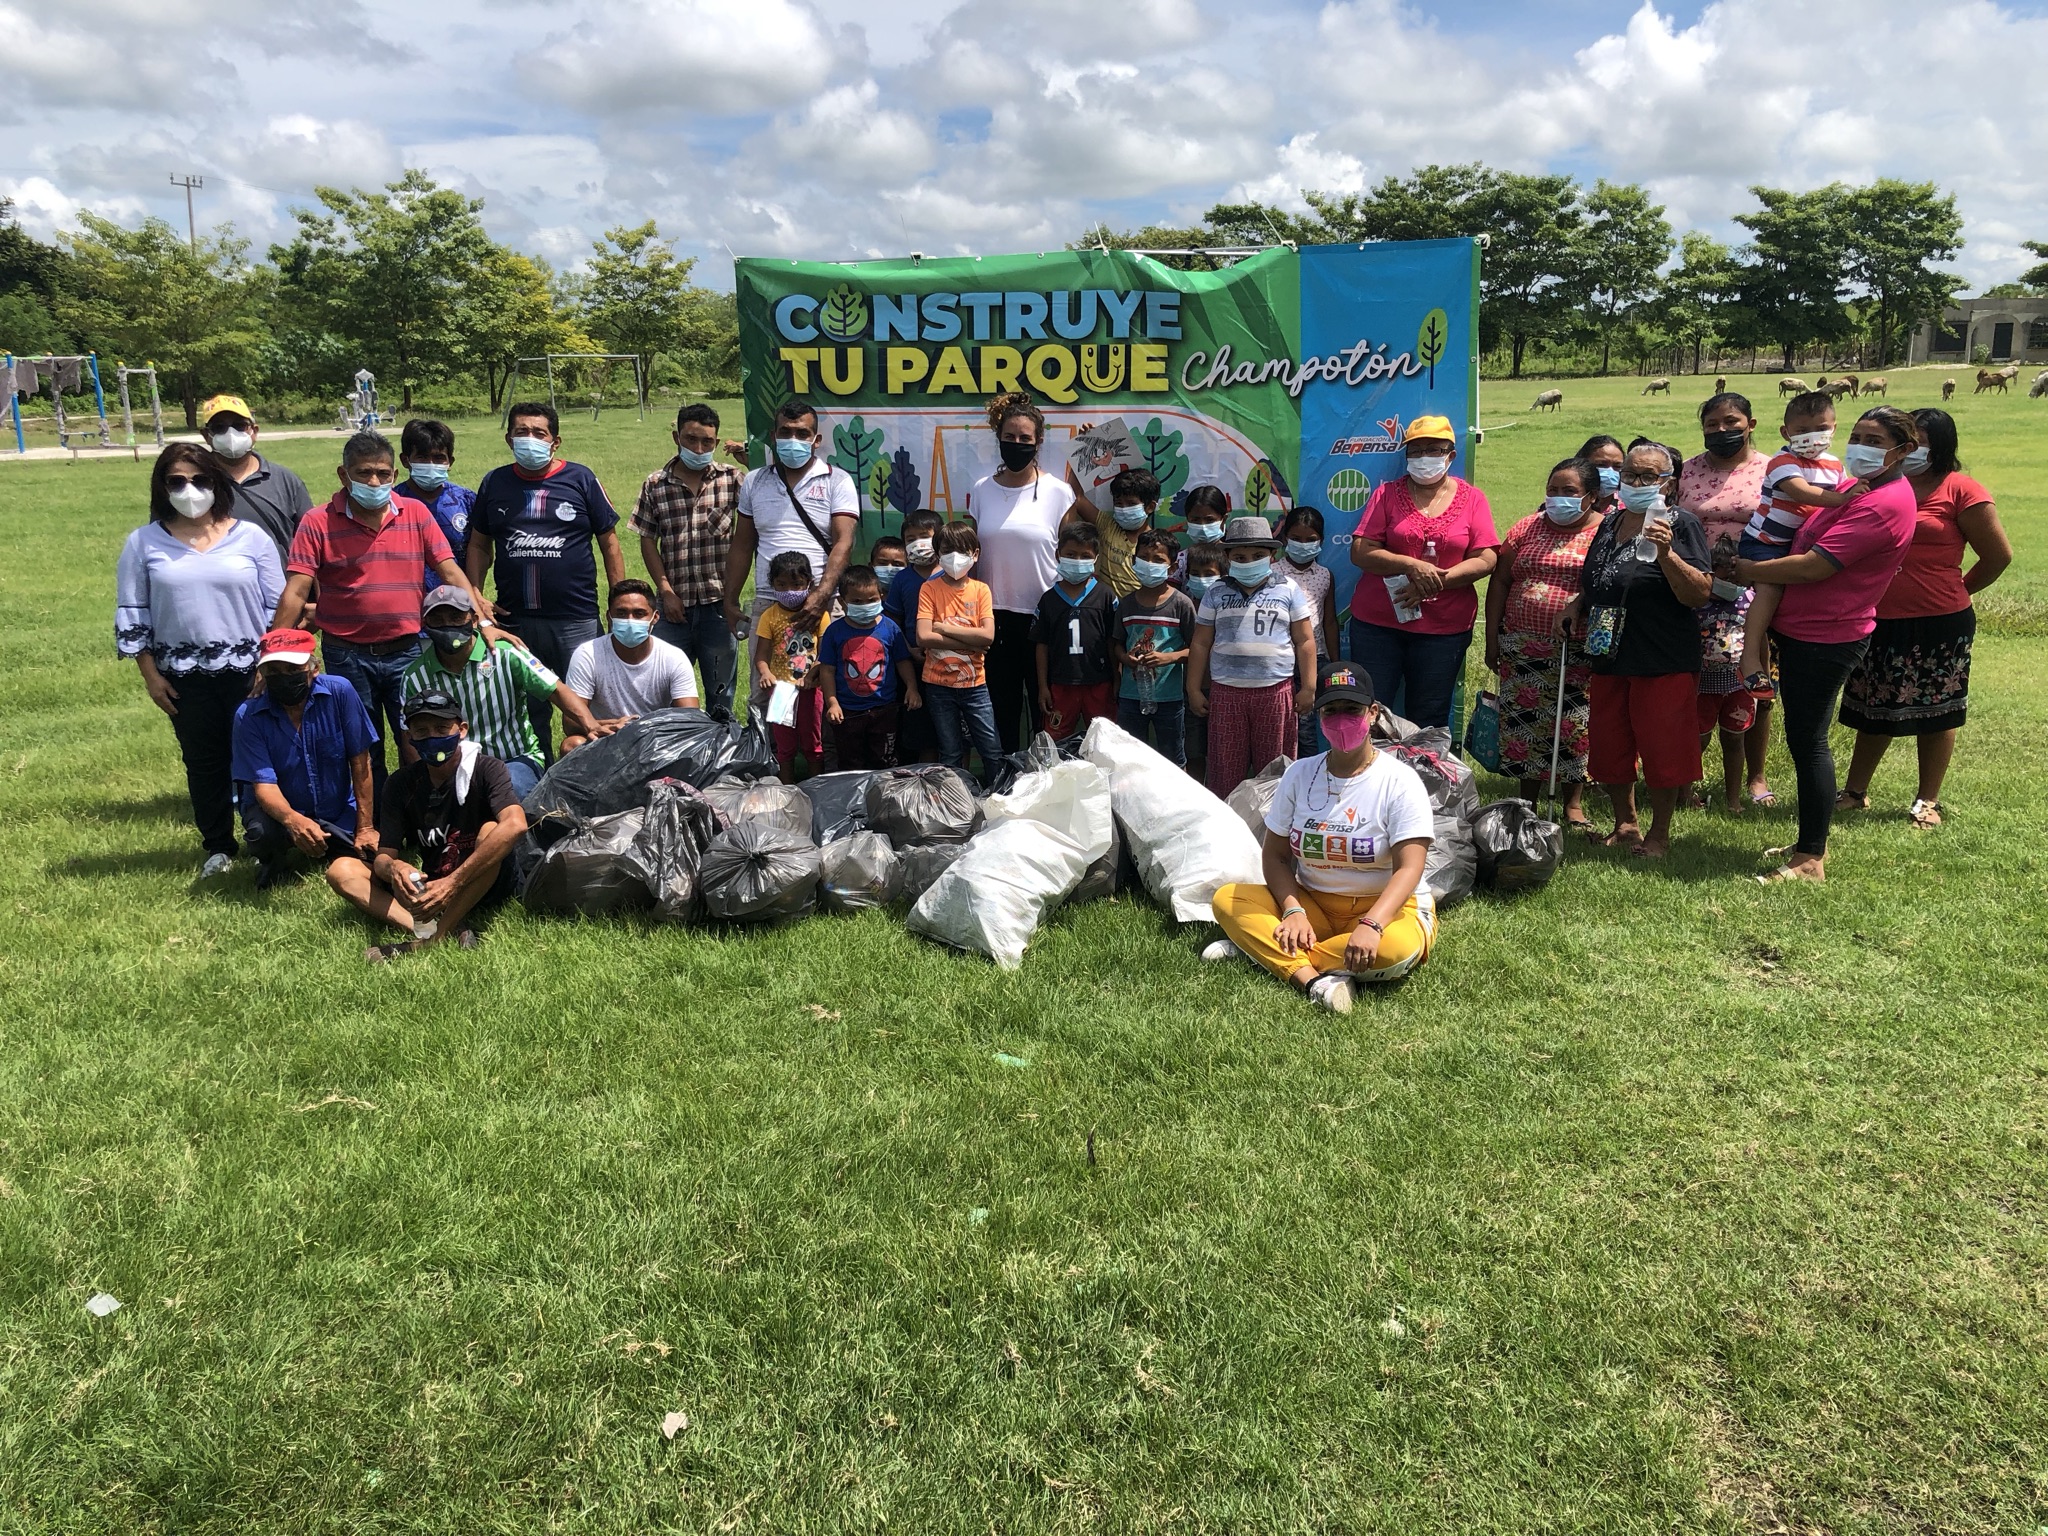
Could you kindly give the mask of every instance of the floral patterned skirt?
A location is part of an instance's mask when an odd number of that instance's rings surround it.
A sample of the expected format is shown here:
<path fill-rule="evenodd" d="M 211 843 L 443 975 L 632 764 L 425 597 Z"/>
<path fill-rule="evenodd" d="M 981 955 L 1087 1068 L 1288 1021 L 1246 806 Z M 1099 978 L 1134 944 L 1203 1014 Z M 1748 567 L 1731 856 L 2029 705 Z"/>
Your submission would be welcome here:
<path fill-rule="evenodd" d="M 1970 664 L 1976 621 L 1974 607 L 1950 614 L 1923 618 L 1879 619 L 1863 658 L 1845 683 L 1839 719 L 1844 726 L 1871 734 L 1901 736 L 1932 734 L 1962 727 L 1966 720 Z"/>
<path fill-rule="evenodd" d="M 1558 719 L 1559 646 L 1566 643 L 1553 637 L 1511 632 L 1500 635 L 1500 757 L 1502 774 L 1513 779 L 1548 779 L 1553 731 Z M 1585 783 L 1590 716 L 1589 670 L 1581 647 L 1571 643 L 1564 673 L 1564 699 L 1558 758 L 1559 783 Z"/>

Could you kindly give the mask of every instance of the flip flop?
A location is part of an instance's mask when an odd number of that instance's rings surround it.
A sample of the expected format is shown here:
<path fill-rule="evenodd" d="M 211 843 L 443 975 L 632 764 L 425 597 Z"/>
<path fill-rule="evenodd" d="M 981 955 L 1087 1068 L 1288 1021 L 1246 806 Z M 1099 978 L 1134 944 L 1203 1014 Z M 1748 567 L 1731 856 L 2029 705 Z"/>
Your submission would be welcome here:
<path fill-rule="evenodd" d="M 1857 792 L 1845 788 L 1838 791 L 1835 802 L 1835 809 L 1839 811 L 1847 810 L 1864 811 L 1869 810 L 1869 796 L 1867 792 Z"/>
<path fill-rule="evenodd" d="M 1777 803 L 1776 793 L 1767 787 L 1761 793 L 1753 792 L 1749 795 L 1750 803 L 1758 808 L 1769 809 L 1775 807 Z"/>
<path fill-rule="evenodd" d="M 1758 874 L 1753 877 L 1759 884 L 1768 885 L 1783 883 L 1825 883 L 1825 874 L 1810 874 L 1805 872 L 1810 866 L 1795 867 L 1788 864 L 1784 864 L 1766 873 Z"/>
<path fill-rule="evenodd" d="M 1597 840 L 1604 846 L 1609 848 L 1634 849 L 1639 847 L 1643 841 L 1642 834 L 1637 830 L 1625 834 L 1619 831 Z"/>
<path fill-rule="evenodd" d="M 1915 798 L 1909 810 L 1909 819 L 1912 826 L 1920 830 L 1932 830 L 1942 825 L 1941 807 L 1939 801 L 1929 801 Z"/>

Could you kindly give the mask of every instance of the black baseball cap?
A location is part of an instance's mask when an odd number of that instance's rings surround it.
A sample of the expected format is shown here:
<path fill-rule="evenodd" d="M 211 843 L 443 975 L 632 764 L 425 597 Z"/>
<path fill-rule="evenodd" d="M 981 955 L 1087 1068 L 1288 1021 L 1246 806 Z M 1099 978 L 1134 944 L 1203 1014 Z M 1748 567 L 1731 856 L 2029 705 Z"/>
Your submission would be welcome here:
<path fill-rule="evenodd" d="M 415 695 L 406 702 L 405 717 L 408 729 L 416 719 L 429 718 L 462 723 L 465 718 L 461 704 L 451 692 L 440 688 L 429 688 Z"/>
<path fill-rule="evenodd" d="M 1355 662 L 1342 660 L 1329 660 L 1318 668 L 1315 707 L 1319 711 L 1328 704 L 1336 702 L 1350 702 L 1369 710 L 1375 705 L 1376 700 L 1370 676 L 1364 667 Z"/>

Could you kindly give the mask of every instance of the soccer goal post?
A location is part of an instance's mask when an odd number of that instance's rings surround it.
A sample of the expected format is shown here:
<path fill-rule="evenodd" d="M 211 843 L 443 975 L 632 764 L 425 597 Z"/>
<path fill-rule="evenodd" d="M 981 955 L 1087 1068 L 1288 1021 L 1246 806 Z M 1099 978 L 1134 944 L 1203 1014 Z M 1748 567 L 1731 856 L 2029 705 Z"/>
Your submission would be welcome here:
<path fill-rule="evenodd" d="M 607 376 L 612 365 L 629 364 L 632 372 L 635 402 L 640 418 L 644 420 L 647 398 L 640 357 L 636 354 L 553 353 L 516 359 L 505 397 L 509 405 L 516 397 L 519 381 L 530 371 L 537 374 L 544 371 L 548 385 L 548 401 L 560 413 L 561 407 L 558 392 L 574 387 L 575 374 L 592 365 L 604 365 Z M 594 413 L 601 402 L 602 380 L 594 397 L 588 401 L 572 399 L 572 404 L 591 404 Z"/>

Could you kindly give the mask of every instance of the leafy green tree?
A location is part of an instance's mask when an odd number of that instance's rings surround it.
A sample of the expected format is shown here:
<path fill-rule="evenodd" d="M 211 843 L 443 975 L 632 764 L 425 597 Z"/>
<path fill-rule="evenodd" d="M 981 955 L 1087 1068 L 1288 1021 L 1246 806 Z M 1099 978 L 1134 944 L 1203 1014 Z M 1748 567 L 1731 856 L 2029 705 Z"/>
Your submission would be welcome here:
<path fill-rule="evenodd" d="M 594 245 L 589 270 L 576 285 L 582 325 L 606 350 L 639 356 L 644 380 L 657 353 L 702 350 L 722 342 L 727 307 L 689 281 L 695 258 L 676 258 L 671 242 L 661 239 L 654 220 L 640 226 L 611 228 Z M 737 344 L 736 311 L 732 339 Z"/>
<path fill-rule="evenodd" d="M 2020 281 L 2026 288 L 2036 293 L 2048 291 L 2048 258 L 2039 263 L 2022 274 Z M 2022 248 L 2036 256 L 2044 258 L 2048 257 L 2048 242 L 2022 241 Z"/>
<path fill-rule="evenodd" d="M 1739 275 L 1728 247 L 1700 231 L 1688 231 L 1680 241 L 1680 263 L 1665 279 L 1650 311 L 1656 329 L 1668 337 L 1672 345 L 1691 348 L 1693 373 L 1701 372 L 1703 350 L 1727 338 Z M 1645 359 L 1638 353 L 1638 365 Z"/>
<path fill-rule="evenodd" d="M 1488 232 L 1486 203 L 1495 193 L 1503 174 L 1475 163 L 1463 165 L 1429 165 L 1403 179 L 1389 176 L 1369 192 L 1334 195 L 1312 192 L 1303 194 L 1315 214 L 1319 238 L 1326 241 L 1401 240 L 1473 237 Z"/>
<path fill-rule="evenodd" d="M 1609 373 L 1615 335 L 1624 318 L 1657 297 L 1660 287 L 1659 272 L 1672 251 L 1672 232 L 1661 205 L 1652 204 L 1646 191 L 1637 184 L 1612 184 L 1601 178 L 1585 199 L 1587 221 L 1582 247 L 1588 319 L 1602 340 L 1601 374 Z"/>
<path fill-rule="evenodd" d="M 1736 222 L 1751 232 L 1752 239 L 1743 251 L 1738 290 L 1745 326 L 1757 337 L 1780 348 L 1785 370 L 1792 369 L 1796 352 L 1812 343 L 1838 341 L 1848 333 L 1849 321 L 1844 305 L 1845 251 L 1848 241 L 1844 188 L 1834 185 L 1799 194 L 1756 185 L 1750 189 L 1762 207 L 1736 217 Z"/>
<path fill-rule="evenodd" d="M 441 187 L 422 171 L 411 169 L 381 192 L 315 187 L 316 196 L 328 211 L 298 210 L 299 234 L 289 246 L 272 248 L 285 299 L 310 331 L 339 338 L 360 365 L 401 386 L 401 409 L 411 408 L 416 385 L 449 378 L 462 368 L 460 315 L 465 291 L 480 277 L 494 247 L 480 220 L 482 201 Z"/>
<path fill-rule="evenodd" d="M 18 355 L 60 353 L 70 351 L 71 341 L 49 306 L 35 290 L 24 285 L 11 291 L 0 292 L 0 351 Z"/>
<path fill-rule="evenodd" d="M 179 384 L 188 428 L 197 428 L 197 404 L 207 392 L 241 384 L 244 373 L 252 370 L 268 332 L 261 317 L 270 274 L 245 262 L 249 243 L 234 236 L 231 226 L 222 225 L 192 249 L 187 236 L 154 217 L 134 231 L 86 211 L 80 215 L 83 231 L 62 236 L 69 251 L 57 305 L 57 319 L 90 349 L 124 361 L 153 363 Z"/>
<path fill-rule="evenodd" d="M 0 295 L 11 295 L 25 291 L 46 306 L 55 298 L 65 255 L 61 248 L 36 240 L 21 228 L 14 215 L 15 204 L 12 198 L 0 197 Z"/>
<path fill-rule="evenodd" d="M 1953 258 L 1962 247 L 1962 226 L 1953 195 L 1939 196 L 1933 183 L 1911 183 L 1883 177 L 1870 186 L 1842 193 L 1847 277 L 1867 298 L 1868 322 L 1875 334 L 1874 368 L 1887 367 L 1892 336 L 1906 332 L 1922 321 L 1939 316 L 1962 283 L 1956 274 L 1935 270 L 1933 264 Z"/>
<path fill-rule="evenodd" d="M 483 376 L 493 413 L 499 409 L 518 358 L 599 350 L 578 324 L 573 310 L 559 302 L 546 269 L 534 259 L 493 244 L 460 296 L 454 322 L 456 355 L 465 366 Z"/>

